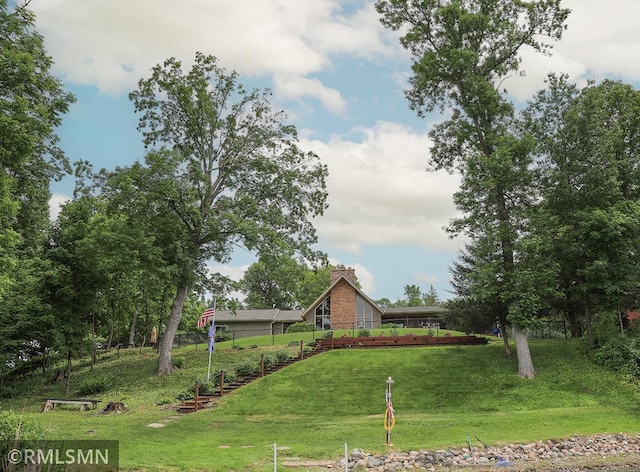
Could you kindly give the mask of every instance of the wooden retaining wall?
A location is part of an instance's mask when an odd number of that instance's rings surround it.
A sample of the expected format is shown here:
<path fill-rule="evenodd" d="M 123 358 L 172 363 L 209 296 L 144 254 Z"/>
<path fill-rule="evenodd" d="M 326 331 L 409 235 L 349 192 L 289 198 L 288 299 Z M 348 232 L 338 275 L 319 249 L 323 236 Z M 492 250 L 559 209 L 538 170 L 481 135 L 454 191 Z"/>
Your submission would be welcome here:
<path fill-rule="evenodd" d="M 316 340 L 316 347 L 322 349 L 364 348 L 383 347 L 418 346 L 464 345 L 471 345 L 488 344 L 488 339 L 484 337 L 472 336 L 450 336 L 405 335 L 401 336 L 380 336 L 358 337 L 344 337 L 321 339 Z"/>

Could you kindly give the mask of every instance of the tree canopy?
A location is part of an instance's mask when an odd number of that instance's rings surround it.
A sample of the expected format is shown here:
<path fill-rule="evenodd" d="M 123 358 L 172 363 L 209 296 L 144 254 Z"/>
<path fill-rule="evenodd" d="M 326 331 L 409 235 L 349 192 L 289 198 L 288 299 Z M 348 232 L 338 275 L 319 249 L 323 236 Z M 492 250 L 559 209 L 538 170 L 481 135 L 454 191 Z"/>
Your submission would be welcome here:
<path fill-rule="evenodd" d="M 527 136 L 517 137 L 512 129 L 514 106 L 500 88 L 509 75 L 520 71 L 521 48 L 528 47 L 547 55 L 552 47 L 547 41 L 560 39 L 569 11 L 560 7 L 560 0 L 520 1 L 507 2 L 499 0 L 406 0 L 388 1 L 382 0 L 375 3 L 383 24 L 394 31 L 402 31 L 401 44 L 411 53 L 413 75 L 406 95 L 412 108 L 421 116 L 436 109 L 450 110 L 450 116 L 434 126 L 430 134 L 434 144 L 431 150 L 431 163 L 434 168 L 461 172 L 462 184 L 455 197 L 455 204 L 465 215 L 451 226 L 453 233 L 464 231 L 473 238 L 479 236 L 496 247 L 500 256 L 499 272 L 494 274 L 501 279 L 499 302 L 504 305 L 515 328 L 520 376 L 534 377 L 534 368 L 530 356 L 526 337 L 522 331 L 528 322 L 529 308 L 524 302 L 531 294 L 521 292 L 536 285 L 532 283 L 520 284 L 516 282 L 518 269 L 517 245 L 523 220 L 521 211 L 529 179 L 528 166 L 533 143 Z"/>
<path fill-rule="evenodd" d="M 129 95 L 140 117 L 139 127 L 148 151 L 145 164 L 117 172 L 128 174 L 128 178 L 118 178 L 131 184 L 147 203 L 151 203 L 162 224 L 162 230 L 173 235 L 161 244 L 168 261 L 175 270 L 176 291 L 168 324 L 160 345 L 159 375 L 171 372 L 171 347 L 180 319 L 184 302 L 207 261 L 226 262 L 237 245 L 267 256 L 283 246 L 313 260 L 320 256 L 311 248 L 317 237 L 310 218 L 323 214 L 326 204 L 326 168 L 315 154 L 298 148 L 296 128 L 286 122 L 285 112 L 273 110 L 269 102 L 270 91 L 247 90 L 239 83 L 237 73 L 220 68 L 215 57 L 197 53 L 192 67 L 186 72 L 179 60 L 172 58 L 153 68 L 151 77 L 140 81 L 137 90 Z M 117 195 L 117 185 L 112 192 Z"/>

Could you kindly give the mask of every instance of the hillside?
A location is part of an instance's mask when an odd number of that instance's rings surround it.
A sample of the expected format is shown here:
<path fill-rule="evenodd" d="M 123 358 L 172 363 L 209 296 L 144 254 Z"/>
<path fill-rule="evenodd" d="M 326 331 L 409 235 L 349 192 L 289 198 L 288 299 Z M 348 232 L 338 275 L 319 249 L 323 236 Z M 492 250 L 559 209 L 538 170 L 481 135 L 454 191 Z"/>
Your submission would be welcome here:
<path fill-rule="evenodd" d="M 604 433 L 640 433 L 639 386 L 626 383 L 613 374 L 592 364 L 584 355 L 578 340 L 537 340 L 530 343 L 538 375 L 532 381 L 518 378 L 516 359 L 505 359 L 500 342 L 482 346 L 361 350 L 356 349 L 328 352 L 292 365 L 223 397 L 215 408 L 175 418 L 176 396 L 189 389 L 195 380 L 206 377 L 207 353 L 203 346 L 179 349 L 174 356 L 182 359 L 183 368 L 168 377 L 158 378 L 154 376 L 155 356 L 151 350 L 114 353 L 103 356 L 91 373 L 88 365 L 75 366 L 73 393 L 95 381 L 104 386 L 104 392 L 94 395 L 104 401 L 124 401 L 130 411 L 122 414 L 99 416 L 94 411 L 80 412 L 76 406 L 39 414 L 40 401 L 47 396 L 63 396 L 62 386 L 44 386 L 41 377 L 34 376 L 19 387 L 29 394 L 0 401 L 0 409 L 24 412 L 24 419 L 36 421 L 48 429 L 48 438 L 87 438 L 87 432 L 92 432 L 91 439 L 119 439 L 122 470 L 268 470 L 275 443 L 284 448 L 283 455 L 305 458 L 336 458 L 347 445 L 372 451 L 386 451 L 384 423 L 386 377 L 394 378 L 392 394 L 397 422 L 392 434 L 393 450 L 403 450 L 463 446 L 468 435 L 477 436 L 490 445 Z M 247 346 L 239 350 L 220 345 L 212 357 L 212 371 L 259 357 L 262 352 L 274 352 L 287 346 Z M 159 429 L 147 426 L 153 423 L 165 425 Z M 297 347 L 288 347 L 294 354 Z"/>

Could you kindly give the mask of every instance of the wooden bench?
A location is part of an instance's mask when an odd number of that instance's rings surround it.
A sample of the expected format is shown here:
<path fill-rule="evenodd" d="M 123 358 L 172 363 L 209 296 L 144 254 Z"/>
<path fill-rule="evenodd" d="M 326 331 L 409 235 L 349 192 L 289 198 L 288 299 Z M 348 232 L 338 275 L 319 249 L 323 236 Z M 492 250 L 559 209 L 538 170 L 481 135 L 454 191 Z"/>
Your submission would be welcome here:
<path fill-rule="evenodd" d="M 90 404 L 94 409 L 97 403 L 101 400 L 91 399 L 56 399 L 46 398 L 41 408 L 41 412 L 47 411 L 51 409 L 54 409 L 56 405 L 67 404 L 76 405 L 80 405 L 80 410 L 85 411 Z"/>

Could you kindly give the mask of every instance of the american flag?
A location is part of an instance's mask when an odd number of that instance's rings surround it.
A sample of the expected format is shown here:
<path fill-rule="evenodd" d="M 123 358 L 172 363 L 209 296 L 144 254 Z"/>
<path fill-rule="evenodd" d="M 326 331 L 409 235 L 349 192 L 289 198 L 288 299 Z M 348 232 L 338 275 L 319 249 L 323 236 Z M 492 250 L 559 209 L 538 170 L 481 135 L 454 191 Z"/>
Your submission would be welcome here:
<path fill-rule="evenodd" d="M 209 321 L 213 320 L 215 316 L 216 301 L 214 300 L 204 311 L 198 320 L 197 325 L 198 329 L 205 327 Z"/>

